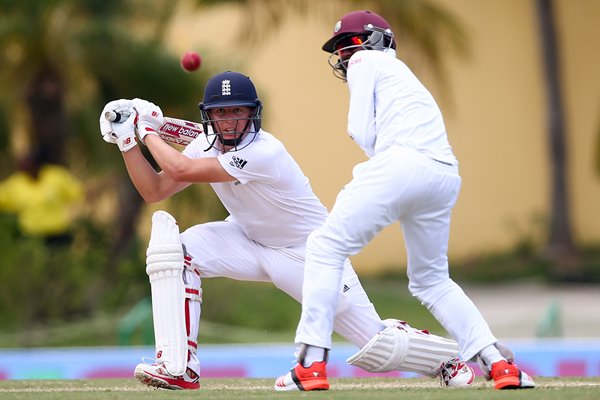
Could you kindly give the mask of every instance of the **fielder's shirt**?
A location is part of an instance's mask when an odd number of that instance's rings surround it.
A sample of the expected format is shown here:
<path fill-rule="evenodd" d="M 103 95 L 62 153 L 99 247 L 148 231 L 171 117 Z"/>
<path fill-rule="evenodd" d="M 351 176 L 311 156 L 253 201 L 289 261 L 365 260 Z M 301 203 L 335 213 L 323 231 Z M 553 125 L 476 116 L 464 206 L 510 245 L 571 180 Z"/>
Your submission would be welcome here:
<path fill-rule="evenodd" d="M 416 150 L 438 161 L 453 165 L 459 165 L 448 141 L 442 115 L 433 97 L 404 63 L 395 57 L 395 51 L 391 49 L 385 52 L 376 50 L 362 50 L 353 54 L 349 61 L 347 79 L 350 95 L 350 103 L 348 115 L 348 134 L 363 150 L 370 157 L 394 145 L 405 146 Z"/>

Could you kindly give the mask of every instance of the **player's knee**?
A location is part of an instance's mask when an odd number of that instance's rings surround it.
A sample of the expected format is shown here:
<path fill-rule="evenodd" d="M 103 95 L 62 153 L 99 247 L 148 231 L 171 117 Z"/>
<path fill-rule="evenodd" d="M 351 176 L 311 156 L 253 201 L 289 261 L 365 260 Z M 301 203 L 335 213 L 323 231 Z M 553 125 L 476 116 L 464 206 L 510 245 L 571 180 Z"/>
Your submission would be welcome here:
<path fill-rule="evenodd" d="M 336 239 L 327 234 L 321 229 L 317 229 L 310 234 L 307 240 L 306 251 L 307 258 L 310 257 L 317 260 L 322 260 L 335 261 L 337 263 L 343 264 L 348 255 L 344 248 L 336 240 Z"/>
<path fill-rule="evenodd" d="M 149 244 L 146 253 L 146 271 L 148 275 L 152 277 L 154 275 L 164 271 L 178 271 L 179 274 L 183 269 L 183 251 L 179 235 L 179 229 L 175 220 L 171 215 L 163 211 L 156 211 L 152 217 L 152 225 Z"/>
<path fill-rule="evenodd" d="M 439 277 L 433 276 L 426 279 L 415 281 L 410 279 L 408 287 L 411 294 L 415 297 L 423 304 L 430 304 L 436 298 L 438 298 L 448 291 L 450 291 L 454 283 L 449 277 Z"/>

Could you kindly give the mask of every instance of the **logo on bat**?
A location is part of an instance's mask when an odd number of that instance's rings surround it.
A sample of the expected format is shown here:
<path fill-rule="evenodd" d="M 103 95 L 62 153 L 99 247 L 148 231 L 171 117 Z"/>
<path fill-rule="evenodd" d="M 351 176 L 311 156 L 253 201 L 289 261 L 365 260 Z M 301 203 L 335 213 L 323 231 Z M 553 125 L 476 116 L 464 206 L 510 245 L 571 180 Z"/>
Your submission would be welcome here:
<path fill-rule="evenodd" d="M 188 127 L 167 122 L 161 127 L 160 131 L 167 134 L 171 135 L 175 137 L 186 137 L 191 139 L 195 139 L 202 131 L 192 127 Z"/>

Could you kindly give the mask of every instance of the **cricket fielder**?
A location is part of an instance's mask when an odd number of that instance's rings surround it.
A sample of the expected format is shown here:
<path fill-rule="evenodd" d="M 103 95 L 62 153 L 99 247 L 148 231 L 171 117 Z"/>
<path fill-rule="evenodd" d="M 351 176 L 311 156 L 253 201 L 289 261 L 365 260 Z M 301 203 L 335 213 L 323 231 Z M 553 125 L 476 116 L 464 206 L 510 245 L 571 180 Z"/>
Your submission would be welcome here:
<path fill-rule="evenodd" d="M 151 288 L 156 350 L 156 361 L 151 364 L 141 363 L 135 369 L 134 376 L 146 385 L 170 389 L 198 389 L 201 370 L 196 352 L 202 297 L 201 279 L 223 277 L 239 280 L 270 282 L 301 303 L 306 240 L 312 231 L 323 224 L 328 212 L 315 195 L 307 178 L 280 141 L 261 127 L 262 104 L 250 79 L 243 74 L 228 71 L 212 77 L 206 85 L 203 102 L 199 105 L 204 134 L 197 137 L 180 152 L 163 141 L 156 133 L 164 119 L 159 107 L 145 100 L 117 100 L 107 104 L 100 117 L 101 132 L 106 141 L 116 143 L 121 150 L 131 181 L 147 203 L 161 201 L 196 183 L 209 183 L 230 215 L 225 220 L 204 223 L 188 228 L 181 234 L 175 218 L 163 211 L 154 212 L 148 249 L 146 270 Z M 449 386 L 468 386 L 473 380 L 473 370 L 458 359 L 458 344 L 454 341 L 418 330 L 399 320 L 381 320 L 361 285 L 349 261 L 345 259 L 342 266 L 333 318 L 334 330 L 361 350 L 348 361 L 369 371 L 404 370 L 441 378 L 443 384 Z M 160 167 L 160 172 L 155 171 L 137 146 L 136 132 L 141 143 L 145 144 Z M 110 122 L 105 116 L 116 114 L 130 116 L 122 122 Z M 299 390 L 303 385 L 281 383 L 278 388 Z"/>
<path fill-rule="evenodd" d="M 296 380 L 305 388 L 318 385 L 326 374 L 326 355 L 330 348 L 335 315 L 339 300 L 338 293 L 347 257 L 356 254 L 384 227 L 399 221 L 403 232 L 408 258 L 407 272 L 410 292 L 425 305 L 460 346 L 460 352 L 465 360 L 478 359 L 488 379 L 494 379 L 496 389 L 517 389 L 534 387 L 534 381 L 514 363 L 512 352 L 498 343 L 480 312 L 459 286 L 449 276 L 447 253 L 451 214 L 461 186 L 458 164 L 449 143 L 441 113 L 433 97 L 403 62 L 396 58 L 394 36 L 388 22 L 377 14 L 367 11 L 355 11 L 344 16 L 335 24 L 333 36 L 322 46 L 323 50 L 331 54 L 329 61 L 335 75 L 347 82 L 350 93 L 347 130 L 349 135 L 365 152 L 370 159 L 354 167 L 352 181 L 338 194 L 335 204 L 324 224 L 311 234 L 307 241 L 302 313 L 295 340 L 303 350 L 295 367 L 280 379 L 290 385 Z"/>

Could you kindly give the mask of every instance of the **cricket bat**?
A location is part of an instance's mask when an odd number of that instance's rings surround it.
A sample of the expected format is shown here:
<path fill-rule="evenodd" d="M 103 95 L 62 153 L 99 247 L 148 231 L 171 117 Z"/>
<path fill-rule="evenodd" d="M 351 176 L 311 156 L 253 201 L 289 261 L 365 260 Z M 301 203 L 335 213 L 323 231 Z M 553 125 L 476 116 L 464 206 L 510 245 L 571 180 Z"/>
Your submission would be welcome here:
<path fill-rule="evenodd" d="M 204 133 L 202 125 L 199 123 L 189 121 L 172 117 L 166 117 L 165 115 L 163 124 L 159 129 L 158 135 L 167 142 L 184 146 L 188 144 L 198 136 Z M 118 122 L 128 118 L 130 114 L 124 113 L 119 113 L 115 111 L 108 111 L 104 114 L 106 119 L 113 122 Z"/>

